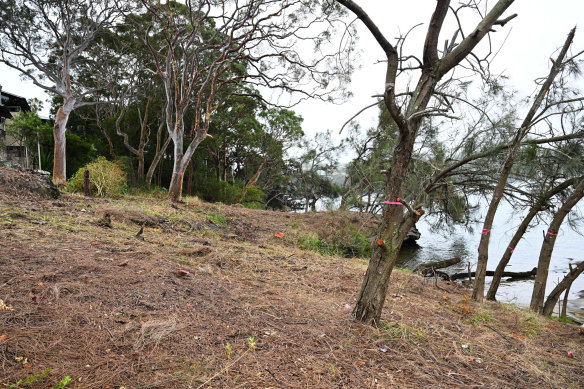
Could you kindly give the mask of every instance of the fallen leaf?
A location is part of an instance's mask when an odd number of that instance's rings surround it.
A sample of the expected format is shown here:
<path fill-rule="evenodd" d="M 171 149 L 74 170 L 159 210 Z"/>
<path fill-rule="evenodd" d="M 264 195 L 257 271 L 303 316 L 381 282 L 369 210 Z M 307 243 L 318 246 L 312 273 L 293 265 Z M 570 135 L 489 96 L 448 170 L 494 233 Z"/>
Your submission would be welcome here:
<path fill-rule="evenodd" d="M 274 236 L 280 238 L 282 238 L 286 235 L 282 232 L 276 232 L 274 235 Z"/>
<path fill-rule="evenodd" d="M 186 270 L 182 269 L 178 269 L 180 270 L 175 271 L 175 275 L 179 277 L 182 277 L 187 275 L 191 273 L 190 272 Z"/>
<path fill-rule="evenodd" d="M 4 340 L 8 338 L 8 335 L 7 334 L 3 334 L 1 335 L 0 336 L 0 341 Z"/>

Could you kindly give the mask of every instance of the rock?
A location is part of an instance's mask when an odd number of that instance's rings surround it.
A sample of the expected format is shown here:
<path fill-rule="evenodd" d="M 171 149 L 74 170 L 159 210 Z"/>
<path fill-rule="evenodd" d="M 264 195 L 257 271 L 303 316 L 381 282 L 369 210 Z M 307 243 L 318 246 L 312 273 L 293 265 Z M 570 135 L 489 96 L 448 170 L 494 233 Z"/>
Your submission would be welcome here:
<path fill-rule="evenodd" d="M 17 195 L 30 194 L 44 198 L 51 199 L 55 199 L 59 197 L 60 193 L 57 187 L 53 184 L 48 175 L 41 173 L 36 173 L 33 171 L 28 171 L 17 169 L 0 168 L 0 191 L 12 195 Z"/>

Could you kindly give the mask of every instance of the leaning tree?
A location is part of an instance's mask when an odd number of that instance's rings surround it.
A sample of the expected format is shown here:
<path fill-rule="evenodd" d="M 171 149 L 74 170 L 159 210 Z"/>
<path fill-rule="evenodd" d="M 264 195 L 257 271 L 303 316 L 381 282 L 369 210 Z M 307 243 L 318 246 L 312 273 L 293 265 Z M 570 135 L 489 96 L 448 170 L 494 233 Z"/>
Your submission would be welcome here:
<path fill-rule="evenodd" d="M 404 198 L 406 179 L 419 131 L 425 119 L 434 116 L 452 116 L 449 112 L 451 106 L 446 100 L 438 98 L 437 92 L 449 90 L 457 86 L 456 78 L 447 76 L 463 61 L 467 61 L 469 68 L 480 71 L 488 64 L 490 53 L 482 59 L 474 52 L 477 46 L 497 25 L 503 26 L 516 15 L 500 19 L 514 0 L 500 0 L 481 16 L 480 21 L 472 31 L 465 32 L 460 21 L 462 12 L 476 7 L 476 1 L 461 5 L 457 8 L 452 7 L 449 0 L 438 0 L 425 37 L 422 58 L 404 53 L 404 36 L 399 37 L 396 44 L 390 43 L 369 15 L 355 0 L 335 0 L 341 5 L 352 11 L 371 33 L 385 54 L 387 66 L 383 95 L 384 102 L 399 131 L 397 142 L 393 151 L 392 164 L 386 173 L 385 197 L 389 202 L 384 210 L 384 217 L 373 243 L 371 259 L 353 313 L 357 320 L 367 323 L 379 323 L 380 317 L 394 264 L 406 234 L 423 212 L 418 204 L 411 204 Z M 451 39 L 439 47 L 439 36 L 443 29 L 445 19 L 450 10 L 453 14 L 457 26 Z M 408 78 L 416 78 L 415 87 L 409 89 Z"/>
<path fill-rule="evenodd" d="M 54 154 L 53 181 L 62 187 L 66 182 L 66 126 L 71 112 L 77 108 L 94 103 L 88 99 L 101 87 L 94 85 L 88 88 L 77 82 L 81 68 L 87 71 L 91 64 L 104 63 L 103 55 L 99 60 L 87 56 L 87 50 L 101 32 L 116 22 L 121 7 L 126 7 L 125 3 L 114 0 L 87 1 L 83 0 L 5 0 L 0 8 L 0 61 L 30 79 L 36 86 L 61 97 L 63 101 L 56 114 L 54 126 Z"/>

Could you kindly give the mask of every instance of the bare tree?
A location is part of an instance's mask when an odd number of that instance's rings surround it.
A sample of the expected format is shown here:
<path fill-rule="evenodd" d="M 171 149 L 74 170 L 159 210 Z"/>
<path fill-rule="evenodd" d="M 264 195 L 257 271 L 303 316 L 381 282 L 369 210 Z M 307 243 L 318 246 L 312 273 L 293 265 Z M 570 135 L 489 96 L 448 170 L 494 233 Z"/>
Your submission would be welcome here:
<path fill-rule="evenodd" d="M 455 83 L 450 79 L 440 83 L 443 78 L 471 54 L 478 44 L 492 29 L 495 25 L 505 25 L 513 16 L 499 20 L 501 16 L 513 2 L 513 0 L 500 0 L 485 14 L 481 14 L 481 20 L 473 31 L 466 34 L 461 27 L 455 30 L 452 40 L 444 45 L 443 52 L 438 46 L 438 41 L 447 13 L 451 9 L 449 0 L 438 0 L 426 34 L 422 59 L 403 54 L 404 37 L 400 37 L 396 45 L 391 44 L 366 12 L 354 0 L 335 0 L 355 14 L 372 34 L 384 52 L 387 60 L 387 70 L 383 97 L 386 106 L 399 130 L 397 144 L 393 152 L 392 164 L 386 175 L 385 197 L 391 203 L 386 206 L 382 223 L 372 245 L 372 256 L 353 313 L 357 320 L 367 323 L 379 323 L 380 317 L 393 267 L 404 238 L 423 212 L 417 204 L 411 205 L 408 201 L 403 199 L 407 174 L 418 133 L 425 118 L 433 116 L 453 117 L 444 101 L 436 98 L 436 91 L 446 90 Z M 412 68 L 419 73 L 414 73 L 418 80 L 414 88 L 401 90 L 398 80 L 412 75 Z M 475 54 L 469 58 L 471 67 L 480 70 L 484 62 L 488 63 L 488 56 L 482 61 Z M 453 9 L 457 20 L 460 9 Z M 472 8 L 470 2 L 465 8 Z"/>
<path fill-rule="evenodd" d="M 88 48 L 103 30 L 115 23 L 118 15 L 116 0 L 87 1 L 83 0 L 57 0 L 53 1 L 35 0 L 5 0 L 0 8 L 0 61 L 10 67 L 19 71 L 39 87 L 64 99 L 56 114 L 54 128 L 54 154 L 53 181 L 62 187 L 66 182 L 66 126 L 70 113 L 77 108 L 94 103 L 87 99 L 94 94 L 96 88 L 86 88 L 75 81 L 83 67 L 87 70 L 93 61 L 86 56 Z"/>

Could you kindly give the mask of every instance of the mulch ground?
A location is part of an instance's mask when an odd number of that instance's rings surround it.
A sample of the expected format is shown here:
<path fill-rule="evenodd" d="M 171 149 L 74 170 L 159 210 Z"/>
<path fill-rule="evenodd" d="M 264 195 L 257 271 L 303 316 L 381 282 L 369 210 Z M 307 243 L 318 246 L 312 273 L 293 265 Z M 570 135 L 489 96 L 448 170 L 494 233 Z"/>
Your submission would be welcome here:
<path fill-rule="evenodd" d="M 584 338 L 578 327 L 535 316 L 515 307 L 498 303 L 480 306 L 468 301 L 469 292 L 465 287 L 424 278 L 406 272 L 394 271 L 381 326 L 377 329 L 354 322 L 350 315 L 366 264 L 366 260 L 324 256 L 295 248 L 298 237 L 329 222 L 346 223 L 346 215 L 324 214 L 297 215 L 202 203 L 194 198 L 177 205 L 161 199 L 127 198 L 116 200 L 90 199 L 67 194 L 54 201 L 0 193 L 0 385 L 7 387 L 47 388 L 69 375 L 71 388 L 381 388 L 460 387 L 575 388 L 584 386 Z M 36 375 L 28 384 L 16 383 Z"/>

